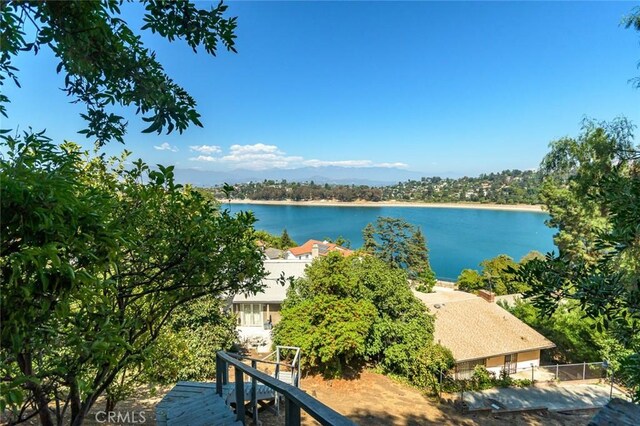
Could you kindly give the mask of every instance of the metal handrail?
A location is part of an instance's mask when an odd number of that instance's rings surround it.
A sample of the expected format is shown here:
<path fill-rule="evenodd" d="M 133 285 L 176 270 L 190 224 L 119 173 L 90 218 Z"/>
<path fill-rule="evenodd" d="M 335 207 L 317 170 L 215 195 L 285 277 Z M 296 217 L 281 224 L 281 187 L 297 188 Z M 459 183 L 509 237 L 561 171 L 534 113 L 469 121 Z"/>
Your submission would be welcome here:
<path fill-rule="evenodd" d="M 229 364 L 234 365 L 235 371 L 236 419 L 244 423 L 245 419 L 244 394 L 244 373 L 252 378 L 252 389 L 251 396 L 254 415 L 257 411 L 257 405 L 255 388 L 257 380 L 285 397 L 285 426 L 299 426 L 301 421 L 300 410 L 303 409 L 323 426 L 355 426 L 355 423 L 294 386 L 284 383 L 260 371 L 255 368 L 256 360 L 252 361 L 252 368 L 245 364 L 228 353 L 219 350 L 216 354 L 216 393 L 221 397 L 223 386 L 228 380 L 226 373 Z"/>
<path fill-rule="evenodd" d="M 248 357 L 232 353 L 226 353 L 226 354 L 236 359 L 240 360 L 244 360 L 255 361 L 261 363 L 269 364 L 274 365 L 279 365 L 292 368 L 294 367 L 293 365 L 282 362 L 268 361 L 264 359 L 260 359 L 256 358 Z"/>

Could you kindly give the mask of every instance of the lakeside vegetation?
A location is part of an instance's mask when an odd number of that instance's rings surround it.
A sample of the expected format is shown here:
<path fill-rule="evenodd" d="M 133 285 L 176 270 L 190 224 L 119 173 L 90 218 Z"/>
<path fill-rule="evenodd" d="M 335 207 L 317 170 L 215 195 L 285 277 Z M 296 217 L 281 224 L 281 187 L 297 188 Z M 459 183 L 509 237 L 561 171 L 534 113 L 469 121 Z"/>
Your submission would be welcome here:
<path fill-rule="evenodd" d="M 483 174 L 477 177 L 448 178 L 432 177 L 424 177 L 419 180 L 410 180 L 392 185 L 381 186 L 331 184 L 317 184 L 313 182 L 295 182 L 266 180 L 262 182 L 243 183 L 234 185 L 231 193 L 224 191 L 224 185 L 202 190 L 212 192 L 216 198 L 223 199 L 231 197 L 241 200 L 280 201 L 288 200 L 299 201 L 331 200 L 344 202 L 363 201 L 377 202 L 386 201 L 396 201 L 440 203 L 469 202 L 503 204 L 541 204 L 540 192 L 542 181 L 541 173 L 535 171 L 506 170 L 498 173 Z"/>

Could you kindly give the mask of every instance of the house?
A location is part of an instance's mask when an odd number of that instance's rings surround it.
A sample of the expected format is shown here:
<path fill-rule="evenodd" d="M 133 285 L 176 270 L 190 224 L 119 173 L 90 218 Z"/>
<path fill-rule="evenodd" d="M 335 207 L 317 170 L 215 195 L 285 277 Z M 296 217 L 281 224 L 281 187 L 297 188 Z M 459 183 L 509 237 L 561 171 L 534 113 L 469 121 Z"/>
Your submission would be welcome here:
<path fill-rule="evenodd" d="M 265 248 L 263 251 L 266 258 L 271 260 L 280 259 L 284 258 L 285 252 L 285 251 L 278 249 L 270 247 L 269 248 Z"/>
<path fill-rule="evenodd" d="M 330 252 L 337 251 L 347 256 L 353 253 L 353 251 L 333 243 L 329 243 L 328 241 L 309 240 L 301 246 L 290 248 L 286 253 L 285 258 L 291 260 L 297 259 L 298 260 L 308 260 L 313 259 L 319 256 L 325 256 Z"/>
<path fill-rule="evenodd" d="M 540 364 L 540 350 L 554 348 L 555 344 L 495 303 L 493 293 L 482 291 L 477 295 L 441 287 L 435 287 L 435 293 L 426 293 L 415 292 L 416 296 L 425 303 L 435 318 L 434 341 L 450 349 L 456 362 L 456 378 L 470 378 L 476 365 L 482 365 L 498 376 L 503 369 L 508 375 Z"/>
<path fill-rule="evenodd" d="M 271 347 L 271 327 L 279 322 L 281 307 L 289 287 L 289 278 L 298 278 L 303 276 L 306 266 L 310 264 L 312 260 L 287 260 L 283 259 L 273 260 L 265 259 L 264 267 L 268 274 L 263 280 L 265 287 L 263 291 L 254 295 L 240 294 L 235 295 L 232 301 L 232 311 L 237 314 L 238 320 L 237 329 L 240 339 L 260 352 L 268 352 Z M 281 283 L 281 277 L 287 278 L 284 283 Z"/>

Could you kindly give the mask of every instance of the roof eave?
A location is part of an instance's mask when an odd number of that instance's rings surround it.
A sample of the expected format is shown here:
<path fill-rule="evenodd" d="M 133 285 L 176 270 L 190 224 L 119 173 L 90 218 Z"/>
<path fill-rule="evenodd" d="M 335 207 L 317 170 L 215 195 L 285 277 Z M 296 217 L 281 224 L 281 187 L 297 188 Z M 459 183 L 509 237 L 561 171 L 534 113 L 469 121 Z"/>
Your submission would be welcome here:
<path fill-rule="evenodd" d="M 556 347 L 556 345 L 552 343 L 542 346 L 532 347 L 516 351 L 512 351 L 493 354 L 485 355 L 486 356 L 468 358 L 462 359 L 458 359 L 454 357 L 456 363 L 464 362 L 483 359 L 501 356 L 517 353 L 526 352 L 535 350 L 539 350 L 550 349 Z"/>

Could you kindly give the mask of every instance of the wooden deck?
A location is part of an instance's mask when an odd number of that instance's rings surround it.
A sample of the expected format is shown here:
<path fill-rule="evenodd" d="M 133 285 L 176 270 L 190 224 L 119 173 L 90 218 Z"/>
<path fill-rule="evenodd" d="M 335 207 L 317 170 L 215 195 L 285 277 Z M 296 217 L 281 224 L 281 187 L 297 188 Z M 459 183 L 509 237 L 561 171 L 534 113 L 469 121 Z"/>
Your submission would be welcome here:
<path fill-rule="evenodd" d="M 217 396 L 215 383 L 186 382 L 181 380 L 156 406 L 156 422 L 158 426 L 241 426 L 242 422 L 237 420 L 233 410 L 227 404 L 224 397 Z"/>
<path fill-rule="evenodd" d="M 236 354 L 231 354 L 220 351 L 216 353 L 216 383 L 189 382 L 181 381 L 156 405 L 156 420 L 158 426 L 225 426 L 230 425 L 237 426 L 244 425 L 246 414 L 250 409 L 254 424 L 258 424 L 259 407 L 274 402 L 279 410 L 279 405 L 275 399 L 276 392 L 284 403 L 284 422 L 286 426 L 300 426 L 302 409 L 323 426 L 356 426 L 352 421 L 303 392 L 298 388 L 266 374 L 256 369 L 256 363 L 262 360 L 250 359 L 252 367 L 242 362 L 244 358 Z M 228 381 L 229 366 L 234 366 L 235 382 Z M 280 377 L 278 368 L 286 363 L 271 363 L 276 364 L 276 375 Z M 233 402 L 235 406 L 235 414 L 230 406 Z M 252 381 L 245 382 L 247 375 Z M 286 374 L 281 378 L 287 378 Z"/>

